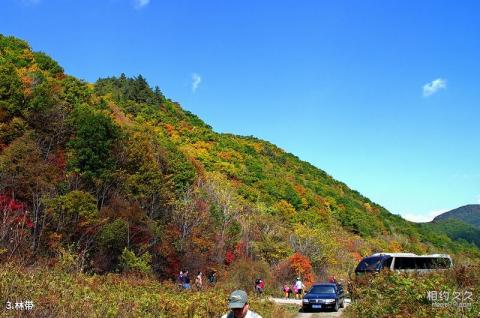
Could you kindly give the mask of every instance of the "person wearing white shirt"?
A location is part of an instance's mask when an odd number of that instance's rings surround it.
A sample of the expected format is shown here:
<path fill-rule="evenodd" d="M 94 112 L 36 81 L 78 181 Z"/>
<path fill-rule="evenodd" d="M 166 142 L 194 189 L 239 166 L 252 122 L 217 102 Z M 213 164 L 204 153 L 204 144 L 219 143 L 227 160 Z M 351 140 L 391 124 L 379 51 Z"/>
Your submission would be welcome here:
<path fill-rule="evenodd" d="M 229 298 L 229 302 L 228 306 L 231 310 L 227 313 L 222 316 L 222 318 L 262 318 L 261 316 L 253 311 L 249 310 L 248 298 L 246 292 L 242 290 L 236 290 L 232 292 Z"/>
<path fill-rule="evenodd" d="M 300 277 L 297 277 L 295 284 L 296 293 L 295 298 L 298 299 L 303 295 L 303 290 L 305 287 L 305 286 L 301 280 L 300 281 Z"/>

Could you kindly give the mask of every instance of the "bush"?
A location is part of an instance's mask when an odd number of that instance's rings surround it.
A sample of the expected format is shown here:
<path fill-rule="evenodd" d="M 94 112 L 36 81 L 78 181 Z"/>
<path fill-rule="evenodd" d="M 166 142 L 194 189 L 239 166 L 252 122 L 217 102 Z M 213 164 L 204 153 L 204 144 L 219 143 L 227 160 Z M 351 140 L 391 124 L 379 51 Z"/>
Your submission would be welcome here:
<path fill-rule="evenodd" d="M 125 247 L 120 258 L 120 269 L 124 272 L 136 273 L 143 274 L 148 274 L 152 272 L 151 266 L 151 262 L 152 258 L 149 252 L 145 252 L 142 256 L 139 257 L 135 255 L 136 254 Z"/>

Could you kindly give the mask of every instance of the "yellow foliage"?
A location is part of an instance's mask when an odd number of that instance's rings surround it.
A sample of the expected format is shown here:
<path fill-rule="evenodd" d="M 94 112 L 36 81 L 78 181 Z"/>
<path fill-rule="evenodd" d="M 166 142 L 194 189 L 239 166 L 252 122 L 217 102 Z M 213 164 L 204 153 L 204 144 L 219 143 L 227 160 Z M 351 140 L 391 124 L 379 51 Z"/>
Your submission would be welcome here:
<path fill-rule="evenodd" d="M 287 201 L 282 199 L 273 206 L 274 210 L 283 218 L 288 220 L 289 219 L 295 215 L 296 211 L 294 207 L 288 202 Z"/>
<path fill-rule="evenodd" d="M 389 250 L 387 251 L 392 252 L 400 252 L 402 251 L 402 247 L 401 246 L 397 241 L 394 240 L 389 243 Z"/>

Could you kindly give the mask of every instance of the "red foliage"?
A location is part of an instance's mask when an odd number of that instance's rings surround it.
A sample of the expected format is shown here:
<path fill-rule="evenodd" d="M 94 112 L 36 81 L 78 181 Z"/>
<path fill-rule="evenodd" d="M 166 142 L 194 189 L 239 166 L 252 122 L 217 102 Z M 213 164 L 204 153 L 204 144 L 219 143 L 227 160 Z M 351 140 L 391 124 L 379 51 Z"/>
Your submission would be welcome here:
<path fill-rule="evenodd" d="M 5 223 L 22 225 L 23 224 L 29 228 L 33 228 L 33 223 L 27 215 L 27 214 L 24 210 L 24 205 L 7 195 L 0 195 L 0 210 L 4 215 L 5 220 L 4 221 Z"/>
<path fill-rule="evenodd" d="M 152 235 L 149 230 L 149 228 L 145 225 L 132 225 L 129 227 L 130 235 L 130 239 L 133 244 L 138 246 L 143 245 L 148 245 L 149 241 L 152 239 Z"/>
<path fill-rule="evenodd" d="M 208 210 L 209 206 L 208 202 L 204 201 L 206 200 L 198 199 L 195 203 L 195 207 L 196 211 L 201 212 L 206 212 Z"/>
<path fill-rule="evenodd" d="M 65 154 L 63 150 L 59 150 L 49 156 L 48 160 L 61 171 L 64 171 L 66 167 L 66 163 Z"/>
<path fill-rule="evenodd" d="M 234 251 L 228 250 L 225 255 L 225 263 L 226 265 L 230 265 L 234 260 L 235 258 L 235 254 L 232 252 Z"/>

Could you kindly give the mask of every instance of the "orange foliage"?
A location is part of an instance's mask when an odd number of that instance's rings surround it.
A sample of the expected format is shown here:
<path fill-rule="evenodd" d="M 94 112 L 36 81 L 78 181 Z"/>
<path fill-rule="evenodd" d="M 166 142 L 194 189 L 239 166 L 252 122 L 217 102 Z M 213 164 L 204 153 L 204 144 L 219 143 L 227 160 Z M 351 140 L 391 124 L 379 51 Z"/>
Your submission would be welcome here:
<path fill-rule="evenodd" d="M 217 153 L 217 156 L 227 161 L 230 161 L 234 156 L 232 151 L 221 151 Z"/>
<path fill-rule="evenodd" d="M 29 96 L 32 94 L 32 90 L 33 78 L 30 76 L 26 75 L 21 78 L 24 90 L 24 94 L 27 96 Z"/>
<path fill-rule="evenodd" d="M 314 276 L 312 267 L 310 259 L 302 254 L 298 252 L 294 253 L 289 259 L 290 267 L 292 268 L 296 275 L 302 277 L 303 280 L 305 284 L 309 284 L 313 282 L 314 280 Z"/>
<path fill-rule="evenodd" d="M 362 256 L 359 252 L 350 252 L 350 253 L 355 260 L 355 261 L 360 262 L 358 261 L 362 260 L 363 257 Z"/>
<path fill-rule="evenodd" d="M 205 175 L 205 169 L 202 163 L 198 160 L 194 158 L 190 157 L 188 159 L 191 164 L 192 164 L 196 171 L 198 176 L 200 177 L 204 177 Z"/>
<path fill-rule="evenodd" d="M 392 252 L 400 252 L 402 251 L 402 247 L 401 246 L 398 242 L 394 240 L 389 243 L 389 251 Z"/>
<path fill-rule="evenodd" d="M 303 198 L 304 197 L 306 193 L 306 189 L 302 186 L 300 184 L 294 183 L 293 185 L 294 189 L 297 193 L 299 196 Z"/>
<path fill-rule="evenodd" d="M 107 104 L 109 105 L 108 106 L 112 112 L 112 114 L 115 120 L 115 122 L 121 126 L 127 125 L 131 125 L 133 123 L 132 122 L 119 107 L 115 104 L 111 102 Z"/>
<path fill-rule="evenodd" d="M 170 137 L 174 135 L 176 133 L 175 128 L 173 125 L 169 124 L 165 124 L 164 126 L 166 130 Z"/>

